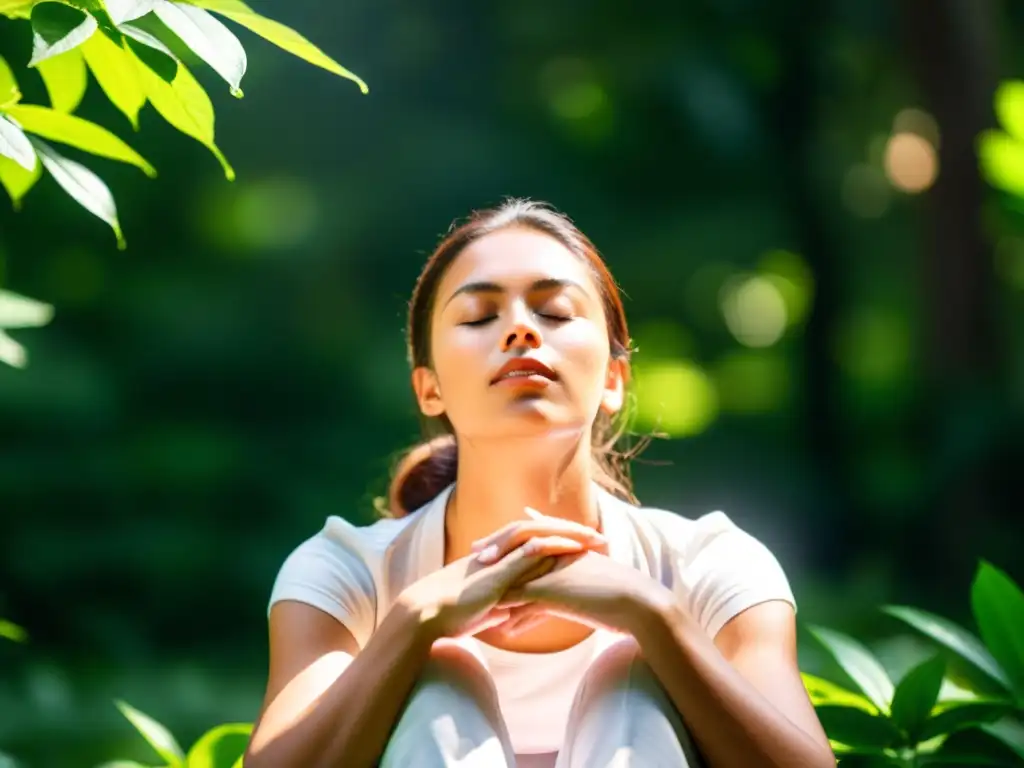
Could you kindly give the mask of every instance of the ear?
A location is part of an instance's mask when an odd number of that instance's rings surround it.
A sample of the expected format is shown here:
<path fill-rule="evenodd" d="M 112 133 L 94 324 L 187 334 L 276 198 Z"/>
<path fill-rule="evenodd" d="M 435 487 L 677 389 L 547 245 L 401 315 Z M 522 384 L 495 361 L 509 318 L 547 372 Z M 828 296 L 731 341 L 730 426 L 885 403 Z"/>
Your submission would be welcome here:
<path fill-rule="evenodd" d="M 600 407 L 605 412 L 612 415 L 619 412 L 624 405 L 625 391 L 625 385 L 629 375 L 629 362 L 623 358 L 612 358 L 609 363 Z"/>
<path fill-rule="evenodd" d="M 444 414 L 445 410 L 436 374 L 430 369 L 424 366 L 419 366 L 412 371 L 412 385 L 421 413 L 428 417 L 438 417 Z"/>

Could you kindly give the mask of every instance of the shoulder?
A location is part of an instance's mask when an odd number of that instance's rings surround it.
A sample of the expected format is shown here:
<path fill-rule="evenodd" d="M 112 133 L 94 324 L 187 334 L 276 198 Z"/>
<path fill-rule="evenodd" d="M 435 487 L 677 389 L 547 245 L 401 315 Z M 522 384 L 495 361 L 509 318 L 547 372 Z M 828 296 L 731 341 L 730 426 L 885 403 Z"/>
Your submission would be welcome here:
<path fill-rule="evenodd" d="M 639 530 L 650 536 L 655 536 L 685 563 L 692 562 L 711 547 L 720 555 L 739 549 L 759 548 L 765 546 L 758 538 L 734 522 L 726 512 L 719 510 L 711 511 L 695 517 L 688 517 L 670 510 L 653 507 L 632 507 L 631 514 Z"/>
<path fill-rule="evenodd" d="M 371 570 L 375 570 L 391 545 L 415 521 L 415 514 L 399 519 L 382 519 L 368 525 L 356 525 L 339 516 L 331 516 L 326 519 L 321 529 L 298 544 L 287 557 L 285 565 L 308 562 L 331 566 L 344 562 L 361 564 Z"/>
<path fill-rule="evenodd" d="M 291 600 L 308 604 L 334 617 L 348 628 L 362 648 L 375 627 L 382 584 L 382 564 L 393 542 L 416 523 L 418 512 L 400 519 L 383 519 L 368 525 L 355 525 L 338 516 L 328 517 L 320 530 L 295 546 L 286 557 L 275 578 L 267 611 L 277 602 Z"/>
<path fill-rule="evenodd" d="M 796 604 L 787 576 L 777 557 L 760 539 L 738 525 L 724 511 L 712 511 L 694 518 L 686 517 L 665 509 L 646 507 L 627 507 L 627 512 L 646 551 L 649 561 L 655 561 L 659 572 L 712 637 L 734 616 L 758 603 L 775 600 Z"/>

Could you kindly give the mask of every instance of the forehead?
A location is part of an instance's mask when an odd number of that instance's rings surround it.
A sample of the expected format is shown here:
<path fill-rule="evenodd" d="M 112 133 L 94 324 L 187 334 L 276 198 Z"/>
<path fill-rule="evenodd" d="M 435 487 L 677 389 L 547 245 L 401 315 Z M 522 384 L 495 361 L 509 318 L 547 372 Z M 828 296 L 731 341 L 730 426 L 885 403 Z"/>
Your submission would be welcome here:
<path fill-rule="evenodd" d="M 551 279 L 572 281 L 585 287 L 590 294 L 597 295 L 593 275 L 589 266 L 550 235 L 525 228 L 510 228 L 486 235 L 465 248 L 452 263 L 439 286 L 438 297 L 442 302 L 462 285 L 472 282 L 485 282 L 496 283 L 509 290 L 523 289 L 538 280 Z"/>

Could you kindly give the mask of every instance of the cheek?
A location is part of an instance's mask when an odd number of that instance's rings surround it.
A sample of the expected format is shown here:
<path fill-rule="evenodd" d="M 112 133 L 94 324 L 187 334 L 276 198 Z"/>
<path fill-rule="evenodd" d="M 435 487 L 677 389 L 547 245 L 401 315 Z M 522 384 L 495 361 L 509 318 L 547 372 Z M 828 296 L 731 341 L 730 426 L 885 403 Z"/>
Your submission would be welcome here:
<path fill-rule="evenodd" d="M 457 329 L 444 334 L 434 348 L 434 362 L 443 395 L 450 396 L 462 390 L 478 386 L 480 377 L 486 373 L 488 347 L 481 333 L 465 333 Z"/>
<path fill-rule="evenodd" d="M 566 361 L 575 365 L 591 367 L 606 367 L 609 357 L 609 343 L 606 335 L 600 327 L 590 322 L 575 322 L 560 330 L 556 344 L 560 353 Z"/>

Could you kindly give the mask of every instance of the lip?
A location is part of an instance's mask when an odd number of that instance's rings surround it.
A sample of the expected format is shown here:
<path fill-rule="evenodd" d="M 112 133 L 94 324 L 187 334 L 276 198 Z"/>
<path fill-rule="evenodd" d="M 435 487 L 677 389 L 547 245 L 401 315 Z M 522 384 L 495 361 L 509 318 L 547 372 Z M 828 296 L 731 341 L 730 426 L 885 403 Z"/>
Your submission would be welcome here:
<path fill-rule="evenodd" d="M 499 370 L 491 380 L 492 385 L 505 381 L 527 381 L 539 379 L 551 381 L 557 381 L 558 377 L 551 368 L 534 358 L 523 357 L 509 360 Z M 505 378 L 508 374 L 519 371 L 529 372 L 530 376 L 520 376 Z"/>

